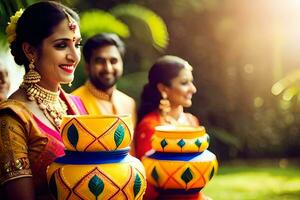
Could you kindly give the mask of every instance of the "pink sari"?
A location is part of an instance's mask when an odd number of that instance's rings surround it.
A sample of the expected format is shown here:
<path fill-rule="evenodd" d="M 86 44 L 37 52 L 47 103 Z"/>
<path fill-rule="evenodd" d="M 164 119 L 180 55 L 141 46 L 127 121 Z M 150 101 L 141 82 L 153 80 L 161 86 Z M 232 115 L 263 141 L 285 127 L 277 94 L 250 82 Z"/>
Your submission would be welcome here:
<path fill-rule="evenodd" d="M 32 116 L 43 134 L 47 137 L 48 141 L 43 151 L 39 155 L 39 157 L 35 163 L 31 167 L 32 172 L 35 178 L 33 178 L 36 190 L 38 196 L 44 194 L 48 193 L 48 189 L 47 185 L 46 172 L 47 168 L 55 159 L 64 155 L 64 145 L 61 138 L 59 131 L 54 129 L 50 128 L 46 125 L 34 115 Z M 76 115 L 81 114 L 79 115 L 87 114 L 86 110 L 79 97 L 69 95 L 68 98 L 63 91 L 61 97 L 67 104 L 68 108 L 67 115 Z"/>

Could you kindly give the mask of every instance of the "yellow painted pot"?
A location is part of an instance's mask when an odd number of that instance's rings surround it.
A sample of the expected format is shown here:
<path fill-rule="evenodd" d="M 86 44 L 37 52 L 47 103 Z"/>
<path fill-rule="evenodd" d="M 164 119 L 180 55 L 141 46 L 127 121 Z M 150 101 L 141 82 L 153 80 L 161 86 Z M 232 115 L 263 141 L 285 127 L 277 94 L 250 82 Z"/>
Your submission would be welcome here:
<path fill-rule="evenodd" d="M 129 116 L 68 116 L 63 119 L 61 131 L 63 140 L 66 147 L 65 156 L 57 159 L 48 167 L 47 176 L 50 190 L 54 197 L 59 200 L 72 199 L 84 199 L 88 200 L 95 199 L 142 199 L 146 188 L 145 173 L 142 163 L 137 159 L 128 154 L 129 150 L 128 146 L 132 139 L 132 124 Z"/>
<path fill-rule="evenodd" d="M 147 181 L 157 189 L 162 194 L 170 194 L 174 198 L 174 194 L 176 196 L 197 193 L 210 181 L 217 171 L 218 167 L 218 163 L 215 155 L 207 150 L 209 139 L 204 127 L 169 126 L 159 126 L 155 128 L 155 132 L 152 139 L 152 146 L 153 150 L 149 151 L 142 159 L 146 172 Z"/>
<path fill-rule="evenodd" d="M 65 145 L 66 150 L 75 151 L 93 152 L 96 151 L 111 151 L 128 147 L 132 141 L 133 135 L 133 126 L 132 122 L 131 117 L 126 115 L 122 116 L 92 116 L 94 115 L 79 116 L 75 117 L 70 115 L 63 118 L 61 128 L 61 133 L 62 139 Z"/>
<path fill-rule="evenodd" d="M 155 128 L 155 133 L 152 138 L 151 143 L 153 149 L 158 152 L 191 152 L 189 153 L 196 152 L 202 152 L 208 148 L 209 144 L 209 137 L 205 130 L 203 126 L 198 127 L 182 126 L 173 126 L 170 125 L 166 126 L 159 126 Z"/>

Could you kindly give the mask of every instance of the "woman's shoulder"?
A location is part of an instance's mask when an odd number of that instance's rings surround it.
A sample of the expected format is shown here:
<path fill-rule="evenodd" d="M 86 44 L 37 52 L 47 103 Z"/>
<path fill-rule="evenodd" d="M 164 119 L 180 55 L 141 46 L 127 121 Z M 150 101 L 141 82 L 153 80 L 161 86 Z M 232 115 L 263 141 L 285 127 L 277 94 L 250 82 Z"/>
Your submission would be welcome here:
<path fill-rule="evenodd" d="M 28 109 L 25 103 L 21 101 L 13 99 L 9 99 L 0 103 L 0 118 L 1 116 L 1 115 L 6 114 L 6 115 L 8 114 L 12 115 L 17 116 L 23 121 L 26 122 L 32 118 L 32 114 Z M 9 110 L 11 112 L 6 112 Z M 2 113 L 4 114 L 1 114 Z"/>
<path fill-rule="evenodd" d="M 155 126 L 160 124 L 160 116 L 158 111 L 153 111 L 149 113 L 144 116 L 140 121 L 137 126 Z"/>

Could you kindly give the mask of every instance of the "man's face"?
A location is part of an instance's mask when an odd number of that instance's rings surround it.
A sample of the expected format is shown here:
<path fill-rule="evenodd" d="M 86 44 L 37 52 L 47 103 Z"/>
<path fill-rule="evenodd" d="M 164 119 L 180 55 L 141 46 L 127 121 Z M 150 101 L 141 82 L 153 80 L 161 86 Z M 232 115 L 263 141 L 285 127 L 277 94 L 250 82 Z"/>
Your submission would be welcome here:
<path fill-rule="evenodd" d="M 105 91 L 113 87 L 121 76 L 123 72 L 123 62 L 120 54 L 116 46 L 112 45 L 107 45 L 94 50 L 93 50 L 91 58 L 89 63 L 86 63 L 86 65 L 90 80 L 95 87 L 101 90 Z"/>
<path fill-rule="evenodd" d="M 7 95 L 9 91 L 10 85 L 10 81 L 9 79 L 7 70 L 2 66 L 0 64 L 0 101 L 3 100 L 5 100 L 7 97 Z"/>

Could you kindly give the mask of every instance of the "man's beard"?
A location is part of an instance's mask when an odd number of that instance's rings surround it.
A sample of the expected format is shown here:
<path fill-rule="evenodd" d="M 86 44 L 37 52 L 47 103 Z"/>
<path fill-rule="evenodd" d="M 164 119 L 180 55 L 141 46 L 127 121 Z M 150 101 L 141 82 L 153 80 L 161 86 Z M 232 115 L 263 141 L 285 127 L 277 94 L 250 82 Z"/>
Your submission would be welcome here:
<path fill-rule="evenodd" d="M 93 85 L 98 89 L 104 91 L 106 91 L 114 86 L 117 82 L 119 78 L 120 77 L 116 77 L 112 80 L 114 81 L 108 82 L 103 82 L 99 80 L 100 79 L 94 77 L 90 77 L 90 80 Z"/>

